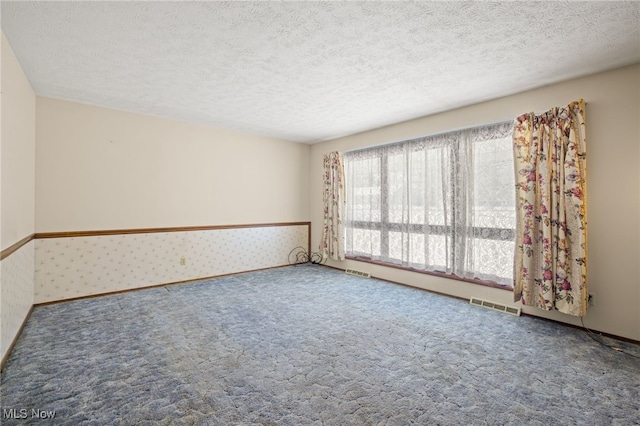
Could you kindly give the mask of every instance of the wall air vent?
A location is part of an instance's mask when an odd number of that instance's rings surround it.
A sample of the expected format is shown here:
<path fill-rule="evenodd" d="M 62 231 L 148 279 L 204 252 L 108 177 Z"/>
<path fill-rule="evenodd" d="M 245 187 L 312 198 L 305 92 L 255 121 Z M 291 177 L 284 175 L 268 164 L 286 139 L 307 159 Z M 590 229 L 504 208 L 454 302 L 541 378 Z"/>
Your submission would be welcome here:
<path fill-rule="evenodd" d="M 470 304 L 483 307 L 494 310 L 502 312 L 516 316 L 520 316 L 521 308 L 517 307 L 519 308 L 509 306 L 495 302 L 487 301 L 482 299 L 474 298 L 470 298 Z"/>
<path fill-rule="evenodd" d="M 346 274 L 357 276 L 365 278 L 370 278 L 371 276 L 371 274 L 367 272 L 360 271 L 353 269 L 347 268 L 345 271 Z"/>

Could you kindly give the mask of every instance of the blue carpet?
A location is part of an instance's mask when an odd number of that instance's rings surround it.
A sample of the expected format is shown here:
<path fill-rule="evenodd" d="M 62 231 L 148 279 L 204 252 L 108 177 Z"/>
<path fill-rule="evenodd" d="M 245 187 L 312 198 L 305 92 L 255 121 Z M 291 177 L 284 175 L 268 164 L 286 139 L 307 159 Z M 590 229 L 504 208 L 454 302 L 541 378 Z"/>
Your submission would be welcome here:
<path fill-rule="evenodd" d="M 376 280 L 353 277 L 327 267 L 309 266 L 287 267 L 37 307 L 29 320 L 1 375 L 2 424 L 139 425 L 175 424 L 244 425 L 464 425 L 627 425 L 640 424 L 640 360 L 599 345 L 582 331 L 530 317 L 516 317 L 480 308 L 462 301 Z M 37 419 L 39 412 L 56 412 L 52 420 Z M 639 354 L 637 345 L 615 342 Z"/>

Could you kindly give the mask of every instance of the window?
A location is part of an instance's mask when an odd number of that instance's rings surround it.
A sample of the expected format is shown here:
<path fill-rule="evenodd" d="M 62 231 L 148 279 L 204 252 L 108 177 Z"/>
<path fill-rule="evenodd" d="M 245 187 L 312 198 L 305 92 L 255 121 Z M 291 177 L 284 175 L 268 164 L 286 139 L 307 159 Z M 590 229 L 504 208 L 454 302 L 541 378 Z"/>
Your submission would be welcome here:
<path fill-rule="evenodd" d="M 347 257 L 381 262 L 410 269 L 456 275 L 461 278 L 493 281 L 502 285 L 512 286 L 513 255 L 515 235 L 515 210 L 511 122 L 449 133 L 345 153 L 346 197 L 345 233 Z"/>

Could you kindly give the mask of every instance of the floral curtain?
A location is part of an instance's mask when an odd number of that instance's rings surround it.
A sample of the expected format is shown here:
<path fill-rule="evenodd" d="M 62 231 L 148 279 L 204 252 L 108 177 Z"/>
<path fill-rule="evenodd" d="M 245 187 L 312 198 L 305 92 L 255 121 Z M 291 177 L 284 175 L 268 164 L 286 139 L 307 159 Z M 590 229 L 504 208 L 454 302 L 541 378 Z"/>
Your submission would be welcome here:
<path fill-rule="evenodd" d="M 586 169 L 585 148 L 585 105 L 583 100 L 578 100 L 563 108 L 554 108 L 541 115 L 524 114 L 515 119 L 513 135 L 516 178 L 516 246 L 514 266 L 514 300 L 546 310 L 554 309 L 570 315 L 585 316 L 588 304 L 587 275 Z"/>
<path fill-rule="evenodd" d="M 323 156 L 323 194 L 324 218 L 322 240 L 322 249 L 323 255 L 335 260 L 344 260 L 345 256 L 344 251 L 344 236 L 343 215 L 345 199 L 344 192 L 344 173 L 342 156 L 340 152 L 331 152 Z"/>

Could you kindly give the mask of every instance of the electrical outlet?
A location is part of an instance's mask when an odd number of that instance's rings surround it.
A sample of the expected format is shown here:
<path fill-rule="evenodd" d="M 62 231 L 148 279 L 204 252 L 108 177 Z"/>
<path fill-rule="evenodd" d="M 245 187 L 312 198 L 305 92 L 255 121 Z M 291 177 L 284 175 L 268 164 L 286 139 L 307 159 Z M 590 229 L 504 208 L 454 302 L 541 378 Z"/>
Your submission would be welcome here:
<path fill-rule="evenodd" d="M 588 306 L 593 307 L 597 306 L 596 305 L 595 301 L 596 297 L 595 298 L 595 293 L 589 293 L 588 296 Z"/>
<path fill-rule="evenodd" d="M 182 266 L 186 265 L 186 259 L 184 256 L 180 258 L 180 265 L 184 265 Z"/>

